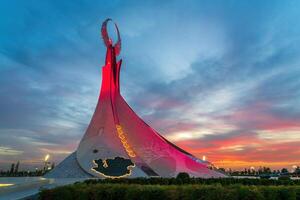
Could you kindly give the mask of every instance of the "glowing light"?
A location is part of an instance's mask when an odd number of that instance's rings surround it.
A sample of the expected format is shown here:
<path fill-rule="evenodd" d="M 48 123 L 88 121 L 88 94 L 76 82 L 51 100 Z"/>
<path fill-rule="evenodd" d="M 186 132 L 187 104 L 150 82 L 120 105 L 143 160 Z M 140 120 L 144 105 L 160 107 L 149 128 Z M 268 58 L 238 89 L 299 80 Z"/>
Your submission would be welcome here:
<path fill-rule="evenodd" d="M 256 169 L 254 168 L 256 167 L 252 166 L 249 168 L 254 171 Z"/>
<path fill-rule="evenodd" d="M 293 172 L 295 172 L 297 170 L 298 166 L 297 165 L 293 165 L 292 168 Z"/>
<path fill-rule="evenodd" d="M 15 184 L 7 183 L 0 183 L 0 187 L 4 187 L 13 186 Z"/>
<path fill-rule="evenodd" d="M 207 156 L 203 155 L 202 160 L 205 161 L 206 161 L 206 157 Z"/>
<path fill-rule="evenodd" d="M 106 160 L 107 159 L 103 160 L 103 167 L 106 168 L 108 167 L 108 165 Z"/>
<path fill-rule="evenodd" d="M 50 156 L 51 155 L 47 154 L 44 159 L 45 161 L 45 162 L 49 160 Z"/>
<path fill-rule="evenodd" d="M 127 153 L 130 157 L 136 157 L 136 155 L 133 151 L 131 147 L 128 143 L 126 139 L 125 133 L 124 133 L 122 128 L 121 125 L 116 125 L 116 130 L 117 128 L 118 135 Z"/>

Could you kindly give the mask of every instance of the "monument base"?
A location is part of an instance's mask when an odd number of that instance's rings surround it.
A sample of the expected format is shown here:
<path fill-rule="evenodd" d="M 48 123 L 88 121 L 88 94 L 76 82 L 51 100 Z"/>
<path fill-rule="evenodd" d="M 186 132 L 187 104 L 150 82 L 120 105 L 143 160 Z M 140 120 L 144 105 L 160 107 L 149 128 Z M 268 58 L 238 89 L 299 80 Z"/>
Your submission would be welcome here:
<path fill-rule="evenodd" d="M 76 151 L 75 151 L 67 157 L 53 169 L 49 172 L 44 175 L 45 178 L 92 178 L 93 176 L 84 171 L 79 165 L 76 159 Z"/>

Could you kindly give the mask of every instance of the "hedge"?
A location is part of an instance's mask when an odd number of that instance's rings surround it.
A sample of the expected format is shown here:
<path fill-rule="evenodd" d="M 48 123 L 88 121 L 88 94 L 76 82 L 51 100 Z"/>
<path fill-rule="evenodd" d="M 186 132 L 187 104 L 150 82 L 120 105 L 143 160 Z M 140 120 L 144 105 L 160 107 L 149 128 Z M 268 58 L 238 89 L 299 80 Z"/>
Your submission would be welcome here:
<path fill-rule="evenodd" d="M 191 178 L 185 177 L 183 178 L 180 177 L 176 178 L 137 178 L 129 179 L 125 178 L 119 179 L 89 179 L 84 182 L 88 184 L 107 183 L 132 184 L 153 185 L 157 184 L 162 185 L 171 185 L 194 184 L 202 184 L 209 185 L 213 184 L 230 185 L 236 184 L 247 185 L 261 185 L 265 186 L 278 185 L 300 185 L 300 180 L 285 180 L 263 179 L 254 179 L 244 178 L 240 179 L 232 178 L 213 178 L 209 179 L 197 178 Z"/>
<path fill-rule="evenodd" d="M 222 186 L 221 184 L 209 185 L 154 185 L 124 184 L 94 184 L 78 183 L 76 184 L 44 190 L 41 191 L 39 197 L 42 200 L 105 200 L 157 200 L 161 199 L 166 200 L 190 200 L 194 199 L 201 200 L 282 200 L 300 200 L 300 186 L 262 186 L 232 185 Z"/>

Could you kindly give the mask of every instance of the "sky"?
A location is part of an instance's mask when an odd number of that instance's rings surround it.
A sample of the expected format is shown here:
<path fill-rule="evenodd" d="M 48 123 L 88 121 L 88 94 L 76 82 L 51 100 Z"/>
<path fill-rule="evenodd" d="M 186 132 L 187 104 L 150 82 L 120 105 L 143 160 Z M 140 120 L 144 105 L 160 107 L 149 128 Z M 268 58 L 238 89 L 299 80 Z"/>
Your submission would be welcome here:
<path fill-rule="evenodd" d="M 122 50 L 119 58 L 123 59 L 121 74 L 121 93 L 133 109 L 151 126 L 176 145 L 200 158 L 204 155 L 218 167 L 237 169 L 266 166 L 276 169 L 284 167 L 291 169 L 292 165 L 300 165 L 300 1 L 253 0 L 195 1 L 190 0 L 184 1 L 126 1 L 116 0 L 80 1 L 36 0 L 28 1 L 2 0 L 0 8 L 0 169 L 7 169 L 11 163 L 20 160 L 22 169 L 30 169 L 42 165 L 44 156 L 49 153 L 51 161 L 58 163 L 75 150 L 89 123 L 97 102 L 101 81 L 101 68 L 104 64 L 105 47 L 100 36 L 100 28 L 103 21 L 110 16 L 118 24 L 122 40 Z"/>

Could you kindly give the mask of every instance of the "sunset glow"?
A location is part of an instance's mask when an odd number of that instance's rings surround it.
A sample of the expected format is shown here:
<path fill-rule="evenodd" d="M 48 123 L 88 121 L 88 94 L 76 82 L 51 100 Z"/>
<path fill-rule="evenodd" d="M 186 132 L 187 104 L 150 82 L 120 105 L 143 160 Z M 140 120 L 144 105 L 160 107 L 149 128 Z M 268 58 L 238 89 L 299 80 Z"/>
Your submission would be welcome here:
<path fill-rule="evenodd" d="M 57 164 L 76 149 L 92 117 L 99 95 L 101 79 L 101 69 L 106 51 L 100 37 L 100 22 L 110 16 L 117 21 L 120 28 L 123 43 L 121 56 L 125 67 L 121 69 L 121 93 L 132 109 L 154 129 L 179 147 L 204 160 L 211 162 L 217 167 L 239 169 L 266 166 L 276 169 L 286 168 L 291 170 L 300 165 L 300 34 L 299 18 L 300 1 L 277 1 L 273 3 L 262 1 L 237 1 L 221 2 L 217 6 L 207 1 L 163 1 L 158 5 L 157 1 L 139 2 L 99 1 L 68 5 L 60 1 L 19 2 L 17 7 L 9 1 L 1 6 L 0 69 L 0 165 L 2 170 L 10 169 L 11 163 L 20 161 L 20 169 L 34 169 L 43 165 L 51 157 L 51 161 Z M 129 153 L 134 154 L 128 143 L 122 141 Z M 120 130 L 120 138 L 131 133 Z M 114 10 L 110 14 L 106 10 Z"/>

